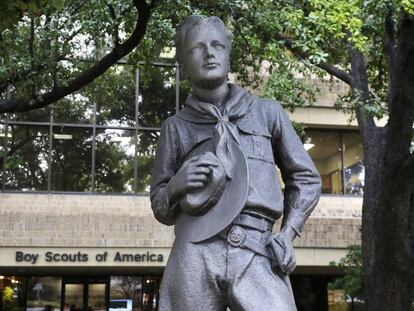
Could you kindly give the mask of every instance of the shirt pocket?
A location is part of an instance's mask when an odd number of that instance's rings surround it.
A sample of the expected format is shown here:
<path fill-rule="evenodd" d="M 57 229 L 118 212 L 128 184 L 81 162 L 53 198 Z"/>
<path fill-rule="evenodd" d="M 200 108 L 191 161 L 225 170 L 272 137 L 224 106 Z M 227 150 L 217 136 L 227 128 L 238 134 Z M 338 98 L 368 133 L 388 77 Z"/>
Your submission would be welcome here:
<path fill-rule="evenodd" d="M 274 164 L 273 151 L 272 152 L 271 136 L 269 132 L 266 128 L 260 127 L 254 127 L 248 124 L 238 124 L 242 146 L 248 158 L 253 159 L 269 162 Z"/>
<path fill-rule="evenodd" d="M 214 152 L 213 139 L 213 135 L 209 133 L 193 133 L 187 137 L 183 141 L 183 153 L 182 162 L 189 158 L 203 153 L 209 151 Z"/>

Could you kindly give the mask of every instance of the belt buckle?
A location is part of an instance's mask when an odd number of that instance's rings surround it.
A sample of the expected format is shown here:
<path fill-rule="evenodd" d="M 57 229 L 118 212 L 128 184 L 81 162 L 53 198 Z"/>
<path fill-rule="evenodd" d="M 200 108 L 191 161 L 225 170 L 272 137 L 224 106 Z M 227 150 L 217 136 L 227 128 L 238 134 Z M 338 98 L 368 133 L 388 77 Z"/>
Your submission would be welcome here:
<path fill-rule="evenodd" d="M 228 243 L 233 246 L 238 247 L 242 246 L 242 245 L 246 239 L 247 235 L 246 231 L 241 227 L 239 226 L 233 226 L 230 230 L 228 235 L 227 238 Z"/>

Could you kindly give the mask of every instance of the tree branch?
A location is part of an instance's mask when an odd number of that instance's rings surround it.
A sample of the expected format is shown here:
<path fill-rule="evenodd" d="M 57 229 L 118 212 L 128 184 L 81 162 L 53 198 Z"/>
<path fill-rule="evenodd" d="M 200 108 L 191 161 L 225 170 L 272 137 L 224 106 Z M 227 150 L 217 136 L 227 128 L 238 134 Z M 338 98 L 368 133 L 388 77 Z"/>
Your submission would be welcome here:
<path fill-rule="evenodd" d="M 396 44 L 394 27 L 393 16 L 393 11 L 390 3 L 388 3 L 387 7 L 387 11 L 385 23 L 385 39 L 384 48 L 389 64 L 390 68 L 394 68 L 395 64 L 395 60 Z"/>
<path fill-rule="evenodd" d="M 395 67 L 393 71 L 394 81 L 390 92 L 388 125 L 387 150 L 392 150 L 394 154 L 405 155 L 407 152 L 407 146 L 412 141 L 414 117 L 414 92 L 413 88 L 414 74 L 414 42 L 413 38 L 414 28 L 414 17 L 403 12 L 400 19 L 398 31 L 398 41 L 396 44 L 396 60 Z M 394 158 L 390 157 L 389 162 L 391 163 L 396 162 Z M 398 160 L 402 161 L 401 156 Z M 414 172 L 412 169 L 410 172 Z"/>
<path fill-rule="evenodd" d="M 12 144 L 10 148 L 7 150 L 7 154 L 5 156 L 1 156 L 0 159 L 0 169 L 2 169 L 3 168 L 4 160 L 6 157 L 10 157 L 11 156 L 28 143 L 37 136 L 35 135 L 29 135 L 28 131 L 30 127 L 27 127 L 26 130 L 26 138 L 18 143 L 16 144 Z"/>
<path fill-rule="evenodd" d="M 396 58 L 398 61 L 395 66 L 396 76 L 399 82 L 397 85 L 402 98 L 398 101 L 404 110 L 404 114 L 410 115 L 411 129 L 414 116 L 414 89 L 412 86 L 414 79 L 414 42 L 413 38 L 414 28 L 414 16 L 404 13 L 401 17 L 398 32 L 398 42 L 396 45 Z"/>
<path fill-rule="evenodd" d="M 293 46 L 293 41 L 285 36 L 279 34 L 277 39 L 283 41 L 285 47 L 297 57 L 303 60 L 307 60 L 314 65 L 324 70 L 328 73 L 344 82 L 350 86 L 352 78 L 350 74 L 343 70 L 337 67 L 332 64 L 326 62 L 322 62 L 318 63 L 313 62 L 309 59 L 310 55 L 298 49 Z"/>
<path fill-rule="evenodd" d="M 120 15 L 124 15 L 129 12 L 131 11 L 134 6 L 135 5 L 132 5 L 128 7 L 121 11 Z"/>
<path fill-rule="evenodd" d="M 72 16 L 78 13 L 80 10 L 85 4 L 88 0 L 83 0 L 74 10 L 71 14 Z"/>
<path fill-rule="evenodd" d="M 35 75 L 43 71 L 47 67 L 47 63 L 43 63 L 41 64 L 32 64 L 32 69 L 23 70 L 23 71 L 13 74 L 6 78 L 0 81 L 0 94 L 4 93 L 9 85 L 12 85 L 24 79 L 28 79 L 33 75 Z M 83 27 L 79 27 L 78 29 L 73 32 L 68 36 L 63 38 L 65 39 L 62 45 L 66 44 L 82 31 Z M 54 60 L 58 62 L 62 60 L 66 60 L 65 56 L 59 55 Z M 48 48 L 50 48 L 50 41 L 48 41 Z"/>
<path fill-rule="evenodd" d="M 117 46 L 119 45 L 119 28 L 117 22 L 116 24 L 116 19 L 117 19 L 115 10 L 113 6 L 105 0 L 104 1 L 104 2 L 107 7 L 108 8 L 112 19 L 115 23 L 114 30 L 114 35 L 113 33 L 114 39 L 114 45 Z"/>
<path fill-rule="evenodd" d="M 393 12 L 391 4 L 387 2 L 387 11 L 385 23 L 385 34 L 384 49 L 384 53 L 387 59 L 388 65 L 389 71 L 388 69 L 389 74 L 388 87 L 388 102 L 390 106 L 392 103 L 393 94 L 392 93 L 395 88 L 395 80 L 396 58 L 396 44 L 394 27 L 393 16 Z"/>
<path fill-rule="evenodd" d="M 373 137 L 373 131 L 377 128 L 374 121 L 373 117 L 368 115 L 363 107 L 370 102 L 369 85 L 367 74 L 367 70 L 366 65 L 363 54 L 355 49 L 353 45 L 349 44 L 348 51 L 350 57 L 351 67 L 351 74 L 352 78 L 351 83 L 352 92 L 359 97 L 362 104 L 356 107 L 356 116 L 361 133 L 365 138 L 369 137 Z"/>
<path fill-rule="evenodd" d="M 132 51 L 138 44 L 145 35 L 148 22 L 152 12 L 152 9 L 155 5 L 156 1 L 152 1 L 149 6 L 146 1 L 138 0 L 133 0 L 134 5 L 138 12 L 138 16 L 135 28 L 130 37 L 124 42 L 115 48 L 94 65 L 77 76 L 68 82 L 66 86 L 60 86 L 46 93 L 39 94 L 30 98 L 23 98 L 7 100 L 0 100 L 0 113 L 9 112 L 18 112 L 34 110 L 47 106 L 61 99 L 66 96 L 79 90 L 84 86 L 93 81 L 108 70 L 112 65 Z"/>
<path fill-rule="evenodd" d="M 34 60 L 35 54 L 34 50 L 35 30 L 34 20 L 33 16 L 31 16 L 30 21 L 30 36 L 28 41 L 29 45 L 29 49 L 30 61 L 32 71 L 33 71 L 35 64 Z M 32 88 L 31 86 L 32 97 L 36 92 L 36 86 L 34 81 L 32 81 Z"/>
<path fill-rule="evenodd" d="M 39 73 L 40 72 L 46 68 L 46 64 L 39 64 L 35 65 L 30 69 L 25 70 L 14 74 L 8 77 L 2 81 L 0 81 L 0 94 L 6 91 L 8 86 L 15 83 L 20 81 L 21 80 L 29 77 L 33 74 Z"/>

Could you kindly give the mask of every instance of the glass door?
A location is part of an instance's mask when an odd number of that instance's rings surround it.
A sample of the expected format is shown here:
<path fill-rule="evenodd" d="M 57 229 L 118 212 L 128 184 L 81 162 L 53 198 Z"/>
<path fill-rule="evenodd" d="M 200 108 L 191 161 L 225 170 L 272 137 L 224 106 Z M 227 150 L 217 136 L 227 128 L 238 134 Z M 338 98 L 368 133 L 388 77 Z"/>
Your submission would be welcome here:
<path fill-rule="evenodd" d="M 85 307 L 84 300 L 84 291 L 85 287 L 84 284 L 64 284 L 64 295 L 63 310 L 66 311 L 83 311 Z"/>
<path fill-rule="evenodd" d="M 63 281 L 62 310 L 65 311 L 107 311 L 109 288 L 109 282 L 93 279 L 67 279 Z"/>
<path fill-rule="evenodd" d="M 88 291 L 87 304 L 88 306 L 87 310 L 90 311 L 107 311 L 106 304 L 107 284 L 99 284 L 95 283 L 93 284 L 88 284 Z"/>

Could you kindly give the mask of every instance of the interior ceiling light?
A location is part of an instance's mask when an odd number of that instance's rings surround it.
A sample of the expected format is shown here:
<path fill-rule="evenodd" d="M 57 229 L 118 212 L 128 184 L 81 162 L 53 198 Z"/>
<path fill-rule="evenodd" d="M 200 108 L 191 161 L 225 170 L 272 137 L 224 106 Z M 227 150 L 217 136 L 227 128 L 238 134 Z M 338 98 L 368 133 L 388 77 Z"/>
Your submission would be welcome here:
<path fill-rule="evenodd" d="M 69 140 L 73 138 L 74 137 L 70 134 L 53 134 L 53 137 L 56 139 L 60 139 L 65 140 L 63 139 Z"/>
<path fill-rule="evenodd" d="M 315 145 L 316 144 L 306 143 L 304 145 L 305 150 L 307 151 L 314 147 Z"/>

